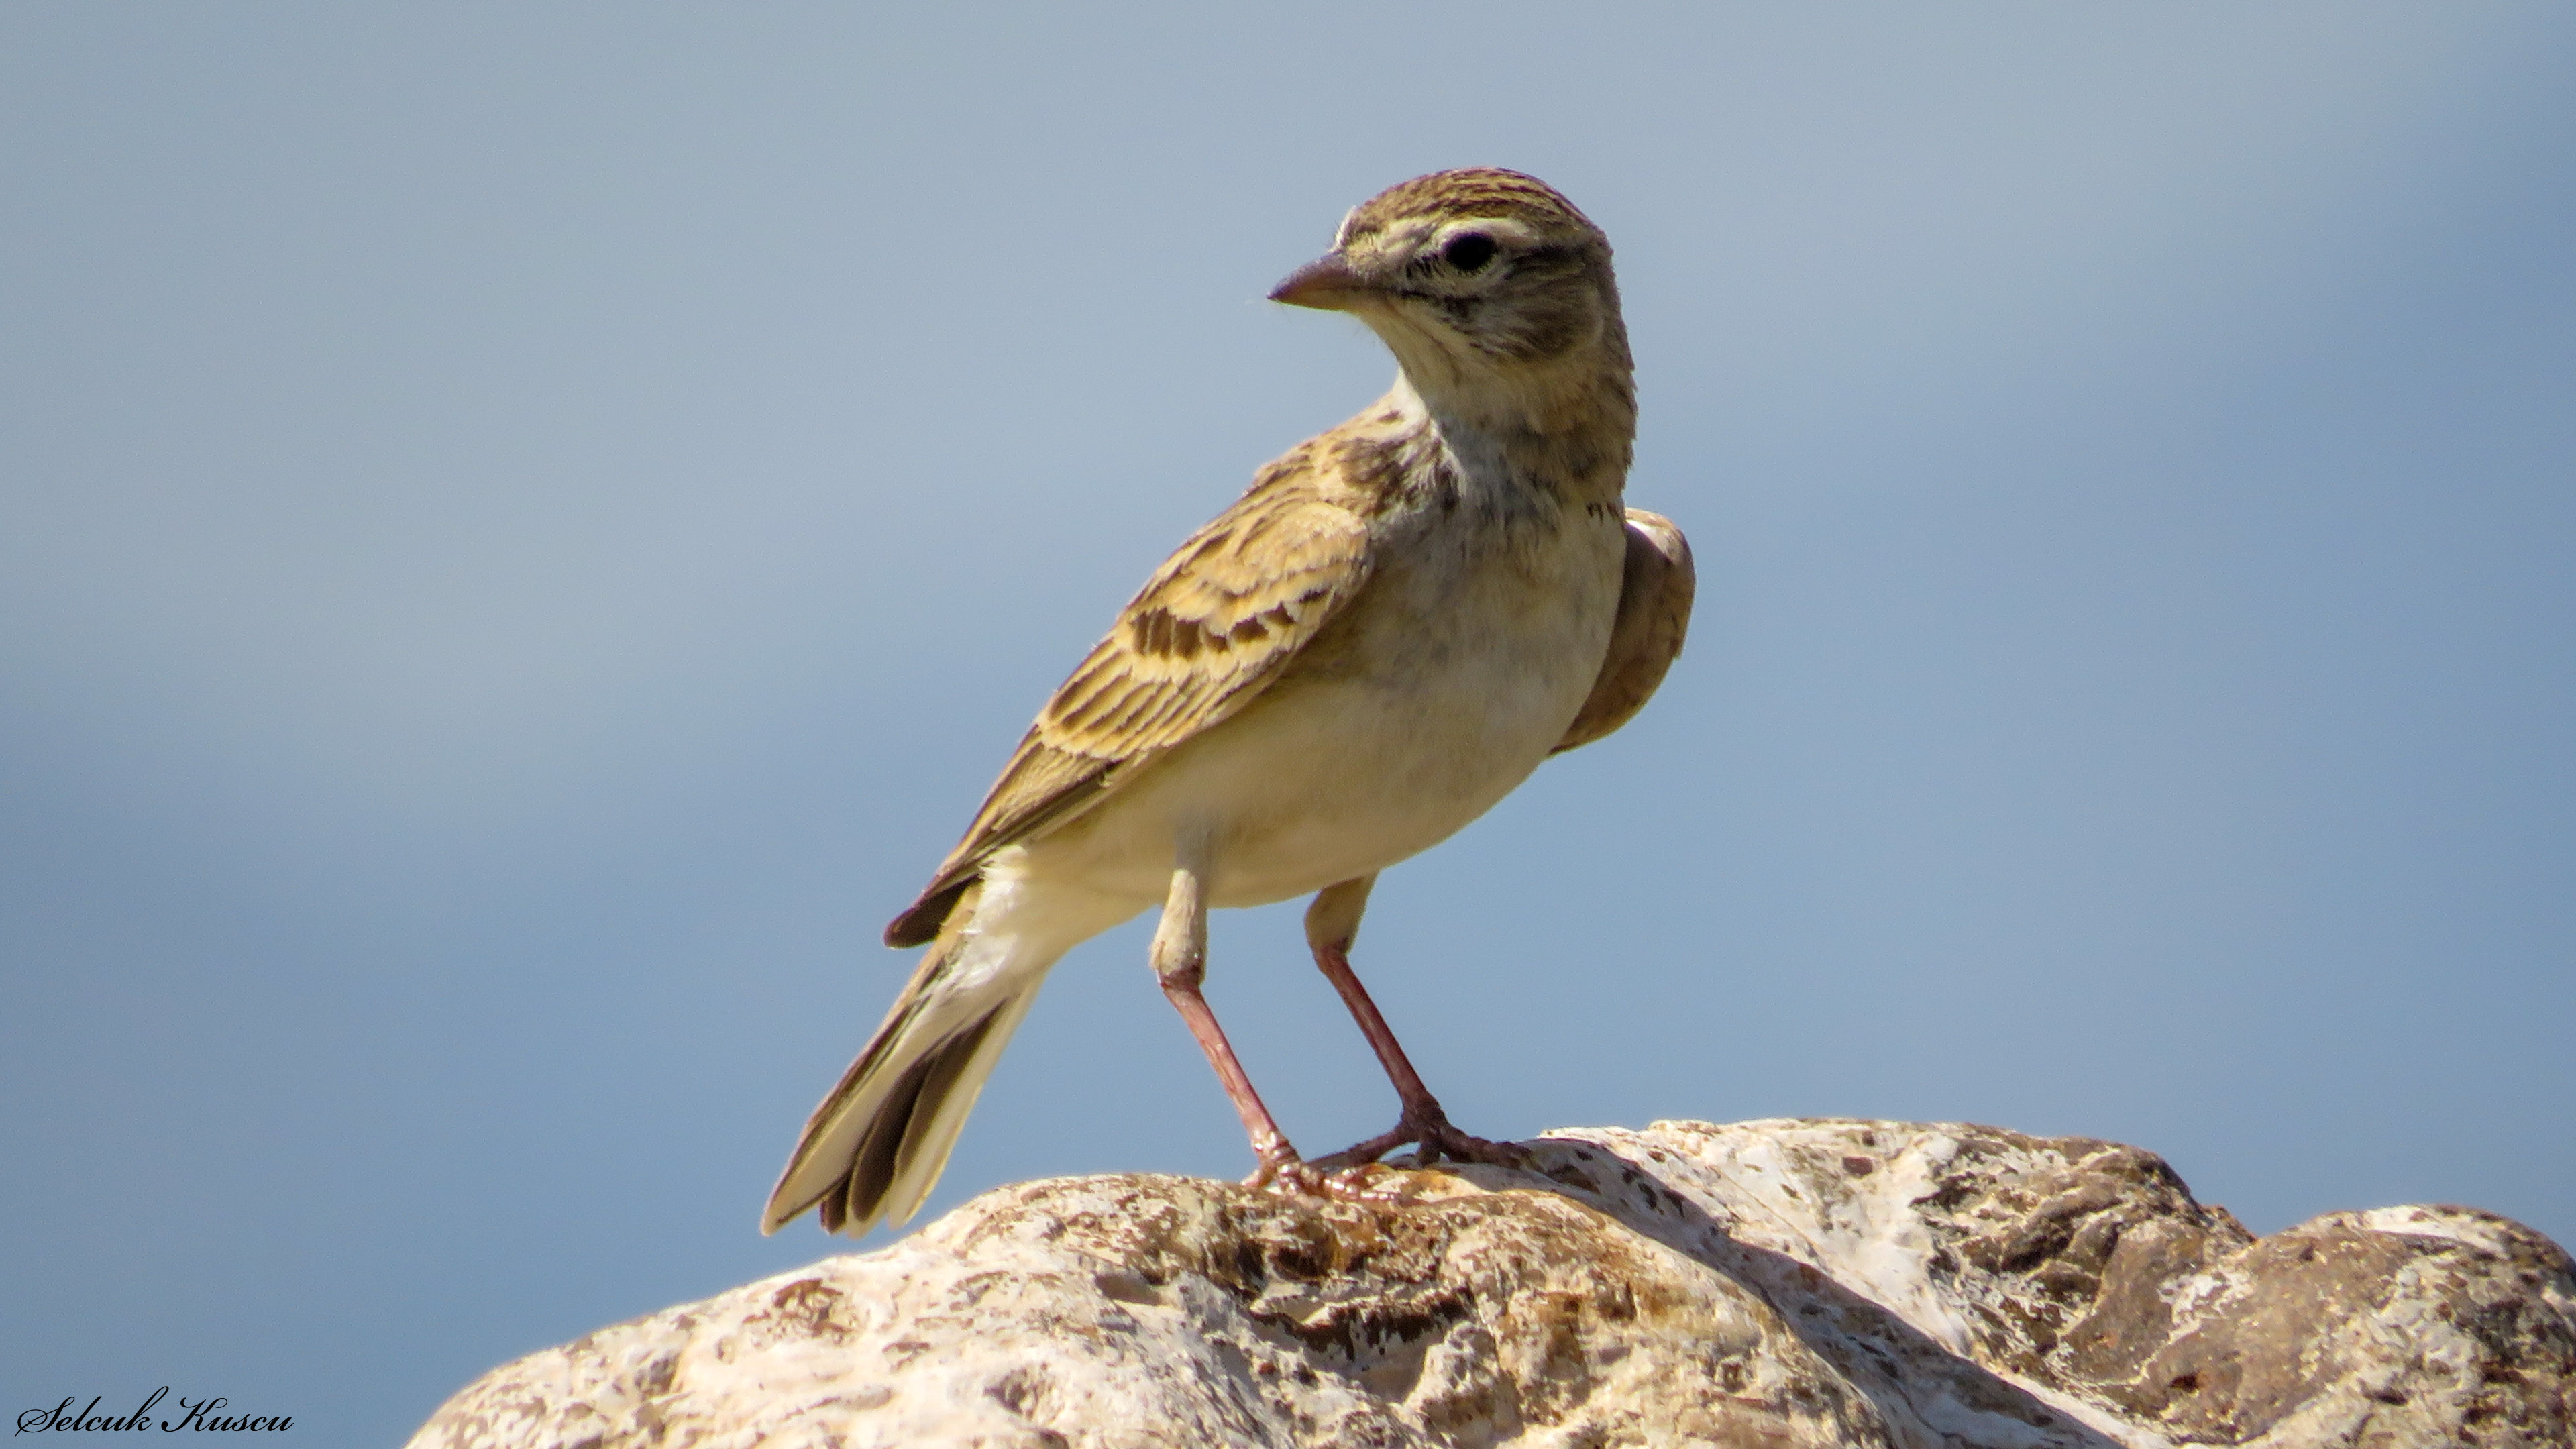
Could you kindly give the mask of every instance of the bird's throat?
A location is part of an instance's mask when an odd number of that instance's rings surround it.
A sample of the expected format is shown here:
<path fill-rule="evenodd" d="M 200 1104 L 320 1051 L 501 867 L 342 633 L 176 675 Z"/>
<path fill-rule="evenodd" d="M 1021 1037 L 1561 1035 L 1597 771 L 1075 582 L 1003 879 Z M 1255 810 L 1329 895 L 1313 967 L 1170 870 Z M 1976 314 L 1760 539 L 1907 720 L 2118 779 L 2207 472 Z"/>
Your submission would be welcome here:
<path fill-rule="evenodd" d="M 1541 489 L 1566 505 L 1619 502 L 1632 456 L 1636 414 L 1632 382 L 1623 347 L 1615 355 L 1560 359 L 1550 364 L 1443 377 L 1426 389 L 1413 368 L 1401 369 L 1389 402 L 1421 416 L 1471 477 L 1518 489 Z"/>

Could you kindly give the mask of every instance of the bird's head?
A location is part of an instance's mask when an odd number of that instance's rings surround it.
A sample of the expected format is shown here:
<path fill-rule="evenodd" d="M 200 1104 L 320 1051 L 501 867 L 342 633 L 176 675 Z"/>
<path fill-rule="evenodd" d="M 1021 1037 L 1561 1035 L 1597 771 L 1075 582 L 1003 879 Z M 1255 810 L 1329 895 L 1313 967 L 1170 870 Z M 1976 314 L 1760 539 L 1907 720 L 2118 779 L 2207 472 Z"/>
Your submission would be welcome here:
<path fill-rule="evenodd" d="M 1367 323 L 1394 352 L 1405 373 L 1427 400 L 1454 394 L 1547 394 L 1611 373 L 1624 385 L 1629 363 L 1607 237 L 1563 196 L 1536 178 L 1502 169 L 1477 168 L 1438 172 L 1394 185 L 1348 213 L 1330 252 L 1294 272 L 1269 294 L 1274 302 L 1349 312 Z"/>

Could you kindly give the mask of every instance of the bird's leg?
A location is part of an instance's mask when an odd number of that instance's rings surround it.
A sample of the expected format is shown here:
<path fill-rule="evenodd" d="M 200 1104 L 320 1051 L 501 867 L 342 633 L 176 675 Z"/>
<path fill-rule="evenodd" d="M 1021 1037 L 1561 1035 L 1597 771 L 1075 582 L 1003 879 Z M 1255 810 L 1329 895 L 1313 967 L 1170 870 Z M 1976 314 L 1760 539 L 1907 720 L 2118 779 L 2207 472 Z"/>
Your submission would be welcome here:
<path fill-rule="evenodd" d="M 1259 1096 L 1202 993 L 1207 935 L 1204 868 L 1185 864 L 1175 870 L 1165 908 L 1149 953 L 1161 987 L 1184 1019 L 1238 1113 L 1260 1166 L 1246 1185 L 1273 1186 L 1325 1196 L 1375 1199 L 1354 1183 L 1331 1180 L 1309 1167 L 1299 1156 Z"/>
<path fill-rule="evenodd" d="M 1424 1083 L 1347 960 L 1375 878 L 1372 874 L 1336 884 L 1319 893 L 1306 916 L 1306 930 L 1316 963 L 1344 1001 L 1399 1095 L 1402 1110 L 1396 1128 L 1314 1162 L 1315 1167 L 1349 1168 L 1371 1163 L 1399 1146 L 1418 1144 L 1425 1162 L 1441 1156 L 1513 1166 L 1527 1160 L 1522 1149 L 1465 1134 L 1454 1126 Z"/>
<path fill-rule="evenodd" d="M 1162 990 L 1180 1012 L 1240 1116 L 1252 1148 L 1266 1172 L 1299 1159 L 1248 1078 L 1202 992 L 1208 919 L 1201 872 L 1185 865 L 1174 872 L 1165 908 L 1150 948 L 1150 959 Z"/>

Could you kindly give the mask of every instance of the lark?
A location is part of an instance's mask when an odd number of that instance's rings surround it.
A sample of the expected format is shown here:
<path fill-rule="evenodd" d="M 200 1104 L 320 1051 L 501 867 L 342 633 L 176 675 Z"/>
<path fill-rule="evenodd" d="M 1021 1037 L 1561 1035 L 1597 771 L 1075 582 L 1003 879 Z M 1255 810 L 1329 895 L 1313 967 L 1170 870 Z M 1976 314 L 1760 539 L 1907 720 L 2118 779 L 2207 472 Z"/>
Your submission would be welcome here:
<path fill-rule="evenodd" d="M 1421 1159 L 1511 1160 L 1513 1149 L 1459 1131 L 1422 1081 L 1348 962 L 1375 876 L 1474 821 L 1551 756 L 1608 735 L 1641 710 L 1682 648 L 1695 582 L 1687 542 L 1667 519 L 1622 505 L 1636 418 L 1631 358 L 1605 235 L 1559 193 L 1531 176 L 1466 168 L 1401 182 L 1348 213 L 1329 252 L 1274 288 L 1272 301 L 1355 315 L 1394 352 L 1400 375 L 1382 400 L 1261 469 L 1246 492 L 1162 564 L 1040 712 L 959 843 L 884 935 L 891 947 L 930 946 L 876 1033 L 810 1118 L 763 1215 L 768 1232 L 815 1208 L 825 1229 L 854 1235 L 915 1213 L 942 1171 L 974 1100 L 1052 966 L 1075 945 L 1159 905 L 1149 961 L 1241 1118 L 1258 1166 L 1249 1181 L 1282 1190 L 1364 1196 L 1377 1158 L 1411 1143 Z M 1264 1106 L 1202 994 L 1209 909 L 1267 904 L 1313 892 L 1304 926 L 1316 964 L 1346 1004 L 1398 1093 L 1401 1115 L 1391 1131 L 1309 1163 Z"/>

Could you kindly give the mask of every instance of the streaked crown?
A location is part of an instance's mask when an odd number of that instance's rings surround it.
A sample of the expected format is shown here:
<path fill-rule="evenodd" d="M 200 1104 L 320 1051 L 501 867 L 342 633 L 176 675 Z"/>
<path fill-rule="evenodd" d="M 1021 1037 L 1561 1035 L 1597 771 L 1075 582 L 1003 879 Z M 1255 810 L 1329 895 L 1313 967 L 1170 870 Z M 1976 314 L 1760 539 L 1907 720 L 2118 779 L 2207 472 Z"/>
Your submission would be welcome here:
<path fill-rule="evenodd" d="M 1342 224 L 1334 245 L 1344 249 L 1394 230 L 1438 226 L 1445 222 L 1472 219 L 1512 220 L 1529 228 L 1532 233 L 1576 243 L 1589 241 L 1608 253 L 1607 237 L 1563 195 L 1536 177 L 1500 168 L 1466 168 L 1423 175 L 1391 186 L 1350 211 Z"/>

